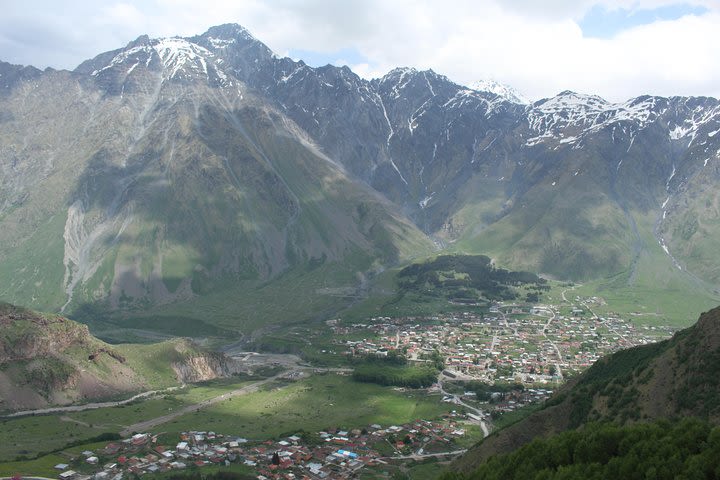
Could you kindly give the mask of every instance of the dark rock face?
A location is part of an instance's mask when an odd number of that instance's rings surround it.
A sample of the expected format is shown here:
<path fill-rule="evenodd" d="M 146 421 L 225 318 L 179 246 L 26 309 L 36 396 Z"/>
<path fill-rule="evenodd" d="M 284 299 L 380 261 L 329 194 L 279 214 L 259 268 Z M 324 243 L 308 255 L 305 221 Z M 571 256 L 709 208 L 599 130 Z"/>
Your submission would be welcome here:
<path fill-rule="evenodd" d="M 19 83 L 26 81 L 30 81 L 39 77 L 43 72 L 36 68 L 31 66 L 25 66 L 15 65 L 0 61 L 0 95 L 5 95 L 11 89 Z M 49 72 L 53 70 L 48 70 Z"/>

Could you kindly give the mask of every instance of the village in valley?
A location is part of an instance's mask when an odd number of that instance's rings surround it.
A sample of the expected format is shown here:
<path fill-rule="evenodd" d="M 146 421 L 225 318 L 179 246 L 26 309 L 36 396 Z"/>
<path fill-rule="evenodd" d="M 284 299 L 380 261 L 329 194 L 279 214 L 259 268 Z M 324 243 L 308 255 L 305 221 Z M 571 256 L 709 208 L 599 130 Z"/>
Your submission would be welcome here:
<path fill-rule="evenodd" d="M 109 443 L 103 448 L 85 451 L 70 464 L 55 464 L 59 480 L 119 480 L 141 475 L 190 470 L 216 465 L 222 466 L 243 465 L 255 471 L 259 480 L 278 479 L 331 479 L 352 478 L 364 467 L 380 467 L 399 460 L 452 456 L 466 451 L 455 444 L 456 440 L 465 435 L 462 414 L 452 413 L 436 421 L 418 420 L 409 424 L 384 427 L 375 423 L 364 428 L 345 431 L 333 428 L 310 435 L 293 435 L 279 439 L 260 442 L 213 432 L 197 431 L 183 432 L 174 444 L 166 445 L 158 435 L 139 433 L 122 441 Z"/>
<path fill-rule="evenodd" d="M 175 434 L 161 433 L 136 433 L 123 440 L 113 441 L 100 448 L 90 449 L 55 467 L 60 480 L 114 480 L 173 472 L 204 471 L 213 466 L 239 468 L 260 480 L 359 478 L 361 472 L 385 472 L 389 466 L 428 460 L 447 461 L 460 454 L 502 422 L 504 415 L 541 404 L 568 378 L 581 372 L 601 357 L 623 348 L 659 341 L 672 335 L 674 329 L 667 326 L 638 325 L 616 315 L 597 315 L 593 310 L 604 299 L 576 297 L 561 306 L 496 302 L 481 311 L 463 311 L 427 316 L 375 317 L 359 322 L 337 319 L 326 321 L 321 353 L 336 362 L 331 369 L 309 365 L 274 365 L 282 370 L 286 382 L 300 382 L 323 375 L 334 375 L 348 381 L 357 362 L 394 357 L 402 358 L 407 367 L 433 368 L 438 380 L 422 389 L 392 387 L 396 394 L 413 393 L 447 406 L 444 414 L 393 425 L 368 424 L 363 427 L 345 428 L 341 425 L 309 433 L 304 430 L 271 438 L 245 438 L 243 431 L 211 431 L 198 424 L 198 430 Z M 246 359 L 259 358 L 257 354 L 244 354 Z"/>
<path fill-rule="evenodd" d="M 603 302 L 599 297 L 584 298 L 576 297 L 573 306 L 560 308 L 552 305 L 523 305 L 495 303 L 486 314 L 465 312 L 427 317 L 373 317 L 366 323 L 343 325 L 331 323 L 335 335 L 357 337 L 357 332 L 368 332 L 368 338 L 337 340 L 348 356 L 386 356 L 395 351 L 403 352 L 410 364 L 427 364 L 434 352 L 439 352 L 445 366 L 439 377 L 441 382 L 433 387 L 445 393 L 453 384 L 462 385 L 468 382 L 516 387 L 499 389 L 485 398 L 491 403 L 480 401 L 475 392 L 454 388 L 456 395 L 446 395 L 443 400 L 457 403 L 459 398 L 481 407 L 494 416 L 545 400 L 566 379 L 583 371 L 600 358 L 621 349 L 656 342 L 671 336 L 676 329 L 668 326 L 638 326 L 616 315 L 598 316 L 592 310 L 593 305 Z"/>

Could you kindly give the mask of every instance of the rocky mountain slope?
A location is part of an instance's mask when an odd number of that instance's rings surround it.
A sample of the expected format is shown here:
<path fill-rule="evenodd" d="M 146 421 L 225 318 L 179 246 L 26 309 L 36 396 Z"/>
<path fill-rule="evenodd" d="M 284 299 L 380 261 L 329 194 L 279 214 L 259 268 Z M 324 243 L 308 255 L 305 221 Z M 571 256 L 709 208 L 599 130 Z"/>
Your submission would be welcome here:
<path fill-rule="evenodd" d="M 233 361 L 223 355 L 202 350 L 185 340 L 178 340 L 151 345 L 108 345 L 89 334 L 88 327 L 57 315 L 42 314 L 5 304 L 0 304 L 0 411 L 42 408 L 47 406 L 79 403 L 176 385 L 187 382 L 195 382 L 229 375 L 239 370 Z"/>
<path fill-rule="evenodd" d="M 296 268 L 302 272 L 324 267 L 348 278 L 432 249 L 430 241 L 377 192 L 350 176 L 338 162 L 325 154 L 297 124 L 234 74 L 221 54 L 223 47 L 218 39 L 209 49 L 185 39 L 152 40 L 142 37 L 121 50 L 103 54 L 79 66 L 75 72 L 33 72 L 32 80 L 9 80 L 0 101 L 6 120 L 0 126 L 2 145 L 0 209 L 0 277 L 7 279 L 0 296 L 21 303 L 72 313 L 78 306 L 99 303 L 112 310 L 137 308 L 188 301 L 200 295 L 242 285 L 250 290 Z"/>
<path fill-rule="evenodd" d="M 720 383 L 718 375 L 720 368 L 720 307 L 703 314 L 695 325 L 676 334 L 671 340 L 621 351 L 600 360 L 577 379 L 572 380 L 547 402 L 544 408 L 525 419 L 492 435 L 472 449 L 455 464 L 457 470 L 469 472 L 492 455 L 512 451 L 536 438 L 577 428 L 589 422 L 606 421 L 624 424 L 688 417 L 698 417 L 720 426 Z"/>
<path fill-rule="evenodd" d="M 643 96 L 616 105 L 595 96 L 567 92 L 527 105 L 515 92 L 491 82 L 479 82 L 471 90 L 433 72 L 400 67 L 373 81 L 362 80 L 345 67 L 311 68 L 303 63 L 279 58 L 243 30 L 231 25 L 214 28 L 194 40 L 210 49 L 229 36 L 220 54 L 243 80 L 261 92 L 301 126 L 334 159 L 403 208 L 426 233 L 469 250 L 492 252 L 509 265 L 545 271 L 566 278 L 585 278 L 625 272 L 632 282 L 645 256 L 690 270 L 705 280 L 716 283 L 706 244 L 713 221 L 692 222 L 698 215 L 714 218 L 711 211 L 688 211 L 689 183 L 694 190 L 717 181 L 718 139 L 720 104 L 716 99 Z"/>
<path fill-rule="evenodd" d="M 230 23 L 190 38 L 138 39 L 117 50 L 98 55 L 71 72 L 0 65 L 0 297 L 23 304 L 71 313 L 88 306 L 114 311 L 150 310 L 171 316 L 190 311 L 198 321 L 212 308 L 224 326 L 256 328 L 258 322 L 302 320 L 347 303 L 332 291 L 361 291 L 373 273 L 409 258 L 426 255 L 437 245 L 461 252 L 490 254 L 500 265 L 572 279 L 610 278 L 618 286 L 712 292 L 720 279 L 720 265 L 715 257 L 718 210 L 715 186 L 720 178 L 720 103 L 717 99 L 642 96 L 617 105 L 595 96 L 567 92 L 529 104 L 510 89 L 487 82 L 465 88 L 432 71 L 399 68 L 376 80 L 363 80 L 346 67 L 312 67 L 275 54 L 243 28 Z M 266 300 L 295 292 L 282 306 Z M 229 311 L 218 311 L 220 299 L 233 299 Z"/>

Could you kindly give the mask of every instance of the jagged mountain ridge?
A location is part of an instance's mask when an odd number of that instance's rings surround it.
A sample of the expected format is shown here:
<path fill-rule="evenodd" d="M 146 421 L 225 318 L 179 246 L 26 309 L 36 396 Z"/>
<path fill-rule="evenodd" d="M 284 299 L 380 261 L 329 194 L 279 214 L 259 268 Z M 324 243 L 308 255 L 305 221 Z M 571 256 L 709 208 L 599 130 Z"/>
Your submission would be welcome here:
<path fill-rule="evenodd" d="M 458 85 L 436 72 L 401 68 L 368 82 L 345 67 L 313 67 L 276 55 L 241 26 L 229 24 L 190 38 L 151 39 L 144 35 L 121 49 L 96 56 L 70 73 L 2 65 L 5 85 L 0 112 L 0 133 L 3 139 L 0 204 L 3 228 L 0 273 L 13 280 L 3 293 L 4 297 L 50 308 L 72 308 L 84 302 L 107 301 L 114 308 L 186 301 L 238 281 L 268 281 L 306 262 L 342 262 L 360 250 L 364 259 L 347 270 L 362 274 L 377 258 L 385 265 L 418 251 L 428 251 L 428 243 L 404 215 L 438 243 L 465 251 L 490 253 L 502 264 L 576 279 L 623 274 L 630 285 L 652 264 L 662 264 L 668 273 L 679 268 L 714 285 L 720 274 L 713 255 L 716 209 L 702 208 L 718 180 L 719 101 L 710 98 L 642 97 L 614 105 L 598 97 L 567 92 L 525 106 L 503 96 Z M 31 256 L 52 273 L 23 268 L 23 259 Z M 41 239 L 52 238 L 48 247 L 29 248 Z M 31 132 L 24 118 L 34 118 L 39 127 Z"/>
<path fill-rule="evenodd" d="M 699 271 L 701 278 L 715 282 L 717 276 L 703 267 L 708 264 L 706 233 L 692 240 L 701 245 L 679 261 L 669 251 L 686 250 L 668 231 L 682 228 L 671 223 L 686 223 L 689 213 L 680 211 L 673 219 L 666 216 L 674 206 L 673 193 L 698 173 L 699 161 L 705 166 L 717 157 L 718 101 L 710 98 L 667 98 L 644 96 L 616 105 L 597 97 L 569 92 L 523 107 L 491 92 L 480 92 L 457 85 L 441 75 L 404 68 L 393 70 L 383 78 L 370 81 L 362 80 L 345 67 L 315 68 L 277 56 L 243 30 L 233 37 L 234 25 L 217 27 L 194 40 L 208 48 L 231 40 L 243 52 L 223 46 L 228 61 L 248 84 L 264 92 L 316 140 L 329 155 L 403 208 L 423 230 L 447 242 L 468 239 L 460 244 L 473 248 L 478 230 L 490 230 L 483 236 L 492 237 L 497 229 L 504 243 L 516 244 L 512 254 L 506 248 L 494 249 L 501 260 L 519 267 L 542 269 L 557 264 L 555 251 L 544 251 L 548 244 L 578 254 L 551 272 L 563 277 L 587 278 L 591 271 L 610 274 L 633 267 L 644 250 L 667 251 L 667 262 Z M 581 193 L 593 203 L 606 203 L 613 222 L 621 224 L 599 250 L 584 245 L 585 221 L 573 229 L 561 228 L 554 237 L 546 232 L 508 231 L 504 224 L 491 225 L 508 215 L 511 223 L 531 224 L 515 206 L 544 197 L 545 186 L 570 187 L 569 197 Z M 578 186 L 551 184 L 565 173 L 594 175 Z M 495 208 L 493 212 L 482 211 L 477 221 L 476 191 L 483 190 L 483 202 Z M 656 240 L 650 245 L 637 231 L 639 222 Z M 589 218 L 590 230 L 598 233 L 596 222 Z M 480 242 L 481 251 L 496 240 Z M 582 148 L 594 150 L 587 155 L 577 155 Z M 558 205 L 548 204 L 543 209 L 556 210 Z M 609 243 L 610 253 L 602 252 Z M 657 218 L 646 218 L 651 211 Z"/>

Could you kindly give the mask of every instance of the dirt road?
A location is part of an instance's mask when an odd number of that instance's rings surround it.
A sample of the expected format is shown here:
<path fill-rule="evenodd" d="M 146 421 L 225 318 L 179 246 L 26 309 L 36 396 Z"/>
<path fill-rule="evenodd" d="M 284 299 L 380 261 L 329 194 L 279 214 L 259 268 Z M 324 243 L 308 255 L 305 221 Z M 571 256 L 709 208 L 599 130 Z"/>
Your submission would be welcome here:
<path fill-rule="evenodd" d="M 184 407 L 165 415 L 133 424 L 128 426 L 119 433 L 125 438 L 134 432 L 145 432 L 157 426 L 168 422 L 181 416 L 212 405 L 231 398 L 244 395 L 255 392 L 262 386 L 283 377 L 299 372 L 299 369 L 282 372 L 276 375 L 215 397 L 193 404 Z"/>

